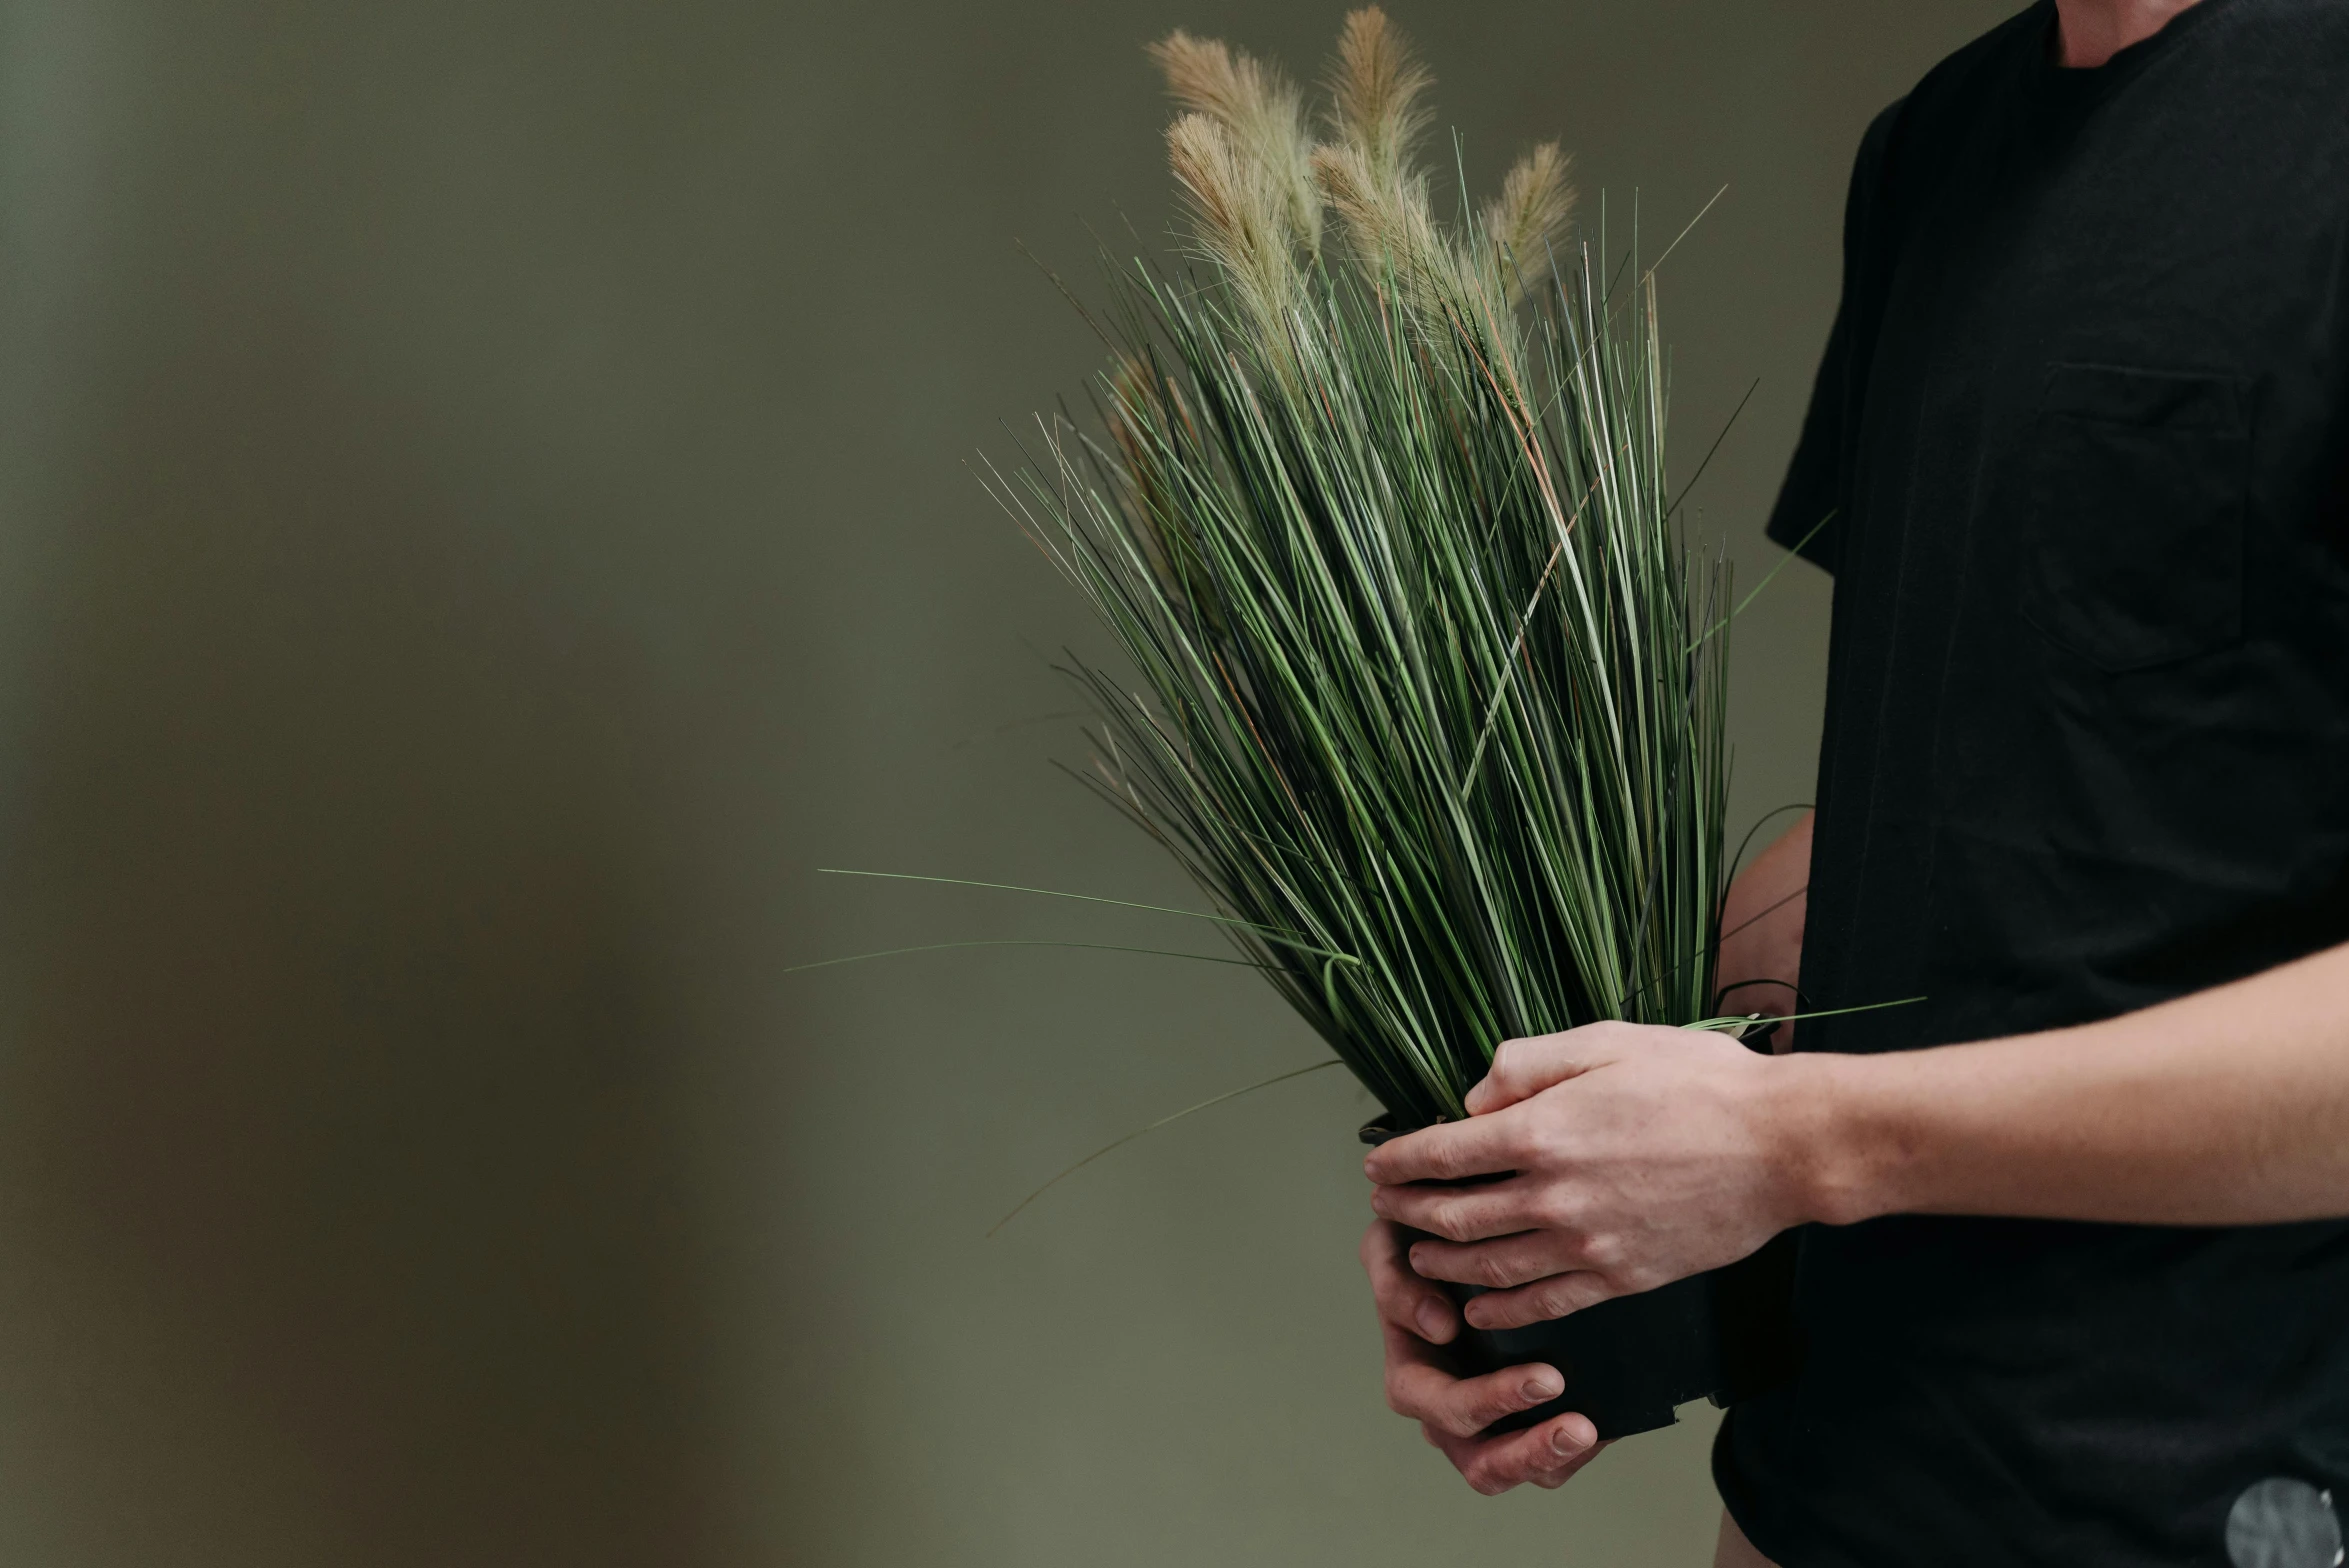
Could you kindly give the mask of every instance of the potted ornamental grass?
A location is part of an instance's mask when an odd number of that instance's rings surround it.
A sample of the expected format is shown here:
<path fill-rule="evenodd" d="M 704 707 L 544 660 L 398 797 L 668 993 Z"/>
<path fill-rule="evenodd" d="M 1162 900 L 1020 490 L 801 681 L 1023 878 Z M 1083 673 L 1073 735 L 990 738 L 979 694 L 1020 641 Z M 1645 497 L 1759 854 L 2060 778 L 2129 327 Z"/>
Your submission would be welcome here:
<path fill-rule="evenodd" d="M 1368 1140 L 1456 1117 L 1500 1042 L 1606 1019 L 1742 1030 L 1715 1005 L 1715 960 L 1729 861 L 1724 852 L 1728 568 L 1687 540 L 1667 477 L 1666 390 L 1652 269 L 1634 256 L 1618 274 L 1564 232 L 1574 205 L 1563 154 L 1547 143 L 1515 163 L 1490 202 L 1439 201 L 1422 157 L 1429 78 L 1380 11 L 1346 18 L 1318 130 L 1299 90 L 1268 64 L 1178 32 L 1153 50 L 1181 111 L 1166 139 L 1186 213 L 1184 265 L 1112 268 L 1114 362 L 1095 388 L 1096 426 L 1046 420 L 1041 449 L 996 489 L 1112 632 L 1121 663 L 1073 665 L 1094 712 L 1092 787 L 1175 857 L 1213 903 L 1232 939 L 1386 1109 Z M 1566 1374 L 1566 1394 L 1512 1424 L 1579 1409 L 1606 1438 L 1670 1422 L 1673 1404 L 1766 1376 L 1752 1322 L 1724 1322 L 1740 1305 L 1771 1315 L 1736 1278 L 1699 1277 L 1530 1329 L 1467 1334 L 1478 1369 L 1546 1359 Z"/>
<path fill-rule="evenodd" d="M 1457 1117 L 1501 1042 L 1607 1019 L 1742 1031 L 1714 996 L 1723 897 L 1729 572 L 1722 555 L 1693 548 L 1667 475 L 1666 388 L 1652 264 L 1571 239 L 1567 160 L 1554 143 L 1533 148 L 1480 204 L 1424 162 L 1430 78 L 1379 10 L 1348 15 L 1330 71 L 1326 116 L 1273 66 L 1179 31 L 1153 48 L 1180 111 L 1166 139 L 1185 214 L 1177 264 L 1114 263 L 1099 326 L 1114 348 L 1086 422 L 1050 417 L 1020 467 L 985 470 L 997 495 L 1097 612 L 1119 658 L 1069 664 L 1093 711 L 1091 787 L 1176 858 L 1215 908 L 1212 918 L 1385 1108 L 1368 1142 Z M 1783 1292 L 1744 1264 L 1519 1330 L 1463 1332 L 1464 1372 L 1544 1360 L 1565 1374 L 1565 1394 L 1507 1425 L 1579 1410 L 1606 1439 L 1670 1423 L 1678 1402 L 1732 1396 L 1775 1375 Z"/>

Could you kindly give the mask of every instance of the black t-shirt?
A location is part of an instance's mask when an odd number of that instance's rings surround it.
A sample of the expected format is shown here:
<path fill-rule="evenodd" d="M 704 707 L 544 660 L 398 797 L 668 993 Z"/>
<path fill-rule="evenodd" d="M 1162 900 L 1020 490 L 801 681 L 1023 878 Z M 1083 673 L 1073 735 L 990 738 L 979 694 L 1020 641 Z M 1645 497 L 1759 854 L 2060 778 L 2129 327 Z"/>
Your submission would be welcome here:
<path fill-rule="evenodd" d="M 1867 133 L 1847 208 L 1845 296 L 1771 533 L 1836 575 L 1836 595 L 1803 980 L 1812 1009 L 1925 995 L 1921 1004 L 1805 1024 L 1802 1048 L 1865 1053 L 2032 1032 L 2123 1013 L 2349 939 L 2349 144 L 2349 4 L 2333 0 L 2207 0 L 2098 70 L 2060 70 L 2045 0 L 1940 65 Z M 2139 1568 L 2300 1562 L 2253 1550 L 2277 1503 L 2329 1564 L 2329 1489 L 2349 1507 L 2349 1223 L 2197 1229 L 1905 1216 L 1804 1234 L 1798 1299 L 1809 1359 L 1793 1387 L 1734 1409 L 1715 1452 L 1722 1493 L 1752 1541 L 1786 1568 Z"/>

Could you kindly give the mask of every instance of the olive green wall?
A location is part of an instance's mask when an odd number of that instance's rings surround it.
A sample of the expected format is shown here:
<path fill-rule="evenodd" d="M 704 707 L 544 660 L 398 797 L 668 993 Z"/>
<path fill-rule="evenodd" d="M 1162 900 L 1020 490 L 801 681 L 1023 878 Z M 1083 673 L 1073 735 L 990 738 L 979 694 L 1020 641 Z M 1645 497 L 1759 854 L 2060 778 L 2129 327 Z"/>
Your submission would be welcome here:
<path fill-rule="evenodd" d="M 1610 1452 L 1567 1492 L 1478 1500 L 1379 1402 L 1374 1331 L 1351 1256 L 1364 1198 L 1349 1133 L 1366 1102 L 1334 1075 L 1279 1087 L 1121 1149 L 985 1240 L 1010 1203 L 1071 1158 L 1170 1109 L 1314 1057 L 1314 1042 L 1248 977 L 1120 956 L 999 947 L 785 977 L 786 963 L 904 942 L 1039 934 L 1156 941 L 1161 925 L 1009 896 L 819 878 L 822 864 L 938 872 L 1173 901 L 1189 896 L 1150 851 L 1046 764 L 1075 751 L 1048 651 L 1089 636 L 1069 597 L 980 495 L 964 464 L 1092 369 L 1097 346 L 1013 243 L 1082 278 L 1095 229 L 1164 230 L 1158 100 L 1139 45 L 1179 23 L 1315 66 L 1341 5 L 1181 0 L 803 6 L 735 0 L 403 0 L 369 5 L 6 0 L 0 33 L 0 1563 L 35 1565 L 1107 1565 L 1699 1564 L 1712 1530 L 1702 1419 Z M 1429 52 L 1480 184 L 1528 139 L 1561 134 L 1625 235 L 1635 202 L 1651 246 L 1731 187 L 1663 274 L 1684 473 L 1753 378 L 1761 388 L 1698 493 L 1751 579 L 1772 556 L 1755 534 L 1833 307 L 1843 171 L 1868 114 L 2003 8 L 1994 0 L 1569 0 L 1549 5 L 1396 3 Z M 1738 629 L 1739 819 L 1806 793 L 1822 669 L 1824 585 L 1787 573 Z"/>

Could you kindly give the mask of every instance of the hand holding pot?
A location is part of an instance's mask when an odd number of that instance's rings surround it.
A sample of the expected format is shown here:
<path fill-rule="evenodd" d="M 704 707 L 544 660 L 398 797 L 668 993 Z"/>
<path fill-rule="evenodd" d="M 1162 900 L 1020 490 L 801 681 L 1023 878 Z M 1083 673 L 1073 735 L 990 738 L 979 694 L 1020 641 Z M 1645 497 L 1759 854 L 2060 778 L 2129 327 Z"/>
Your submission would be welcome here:
<path fill-rule="evenodd" d="M 1491 1071 L 1465 1100 L 1472 1118 L 1390 1140 L 1367 1156 L 1375 1213 L 1438 1238 L 1415 1241 L 1407 1253 L 1409 1269 L 1421 1277 L 1487 1287 L 1464 1311 L 1477 1328 L 1510 1328 L 1553 1318 L 1736 1261 L 1803 1219 L 1800 1104 L 1785 1092 L 1792 1058 L 1759 1056 L 1725 1034 L 1602 1022 L 1555 1035 L 1510 1041 L 1497 1050 Z M 1411 1185 L 1505 1174 L 1507 1178 L 1463 1187 Z"/>
<path fill-rule="evenodd" d="M 1375 1220 L 1363 1237 L 1362 1259 L 1376 1298 L 1385 1339 L 1387 1403 L 1398 1413 L 1421 1422 L 1423 1433 L 1480 1493 L 1496 1495 L 1528 1482 L 1547 1488 L 1561 1486 L 1602 1447 L 1589 1420 L 1569 1413 L 1523 1431 L 1493 1436 L 1480 1435 L 1497 1420 L 1557 1397 L 1564 1384 L 1558 1372 L 1549 1366 L 1523 1365 L 1472 1378 L 1454 1377 L 1436 1347 L 1450 1343 L 1459 1333 L 1459 1315 L 1440 1288 L 1413 1274 L 1403 1255 L 1407 1236 L 1396 1224 Z"/>

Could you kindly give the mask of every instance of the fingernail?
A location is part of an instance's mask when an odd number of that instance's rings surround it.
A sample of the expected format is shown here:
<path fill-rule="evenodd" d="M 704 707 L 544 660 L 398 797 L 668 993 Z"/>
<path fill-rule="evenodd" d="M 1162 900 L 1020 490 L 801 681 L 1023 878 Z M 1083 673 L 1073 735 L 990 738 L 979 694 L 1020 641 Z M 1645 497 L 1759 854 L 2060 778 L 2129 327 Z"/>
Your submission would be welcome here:
<path fill-rule="evenodd" d="M 1435 1342 L 1448 1331 L 1449 1325 L 1447 1316 L 1438 1304 L 1431 1300 L 1422 1302 L 1416 1311 L 1415 1316 L 1423 1337 Z"/>
<path fill-rule="evenodd" d="M 1570 1456 L 1580 1452 L 1589 1445 L 1569 1428 L 1562 1427 L 1553 1434 L 1551 1442 L 1554 1451 L 1562 1456 Z"/>
<path fill-rule="evenodd" d="M 1552 1387 L 1548 1379 L 1540 1376 L 1532 1376 L 1523 1383 L 1521 1392 L 1524 1398 L 1531 1402 L 1537 1403 L 1553 1397 L 1558 1390 Z"/>

